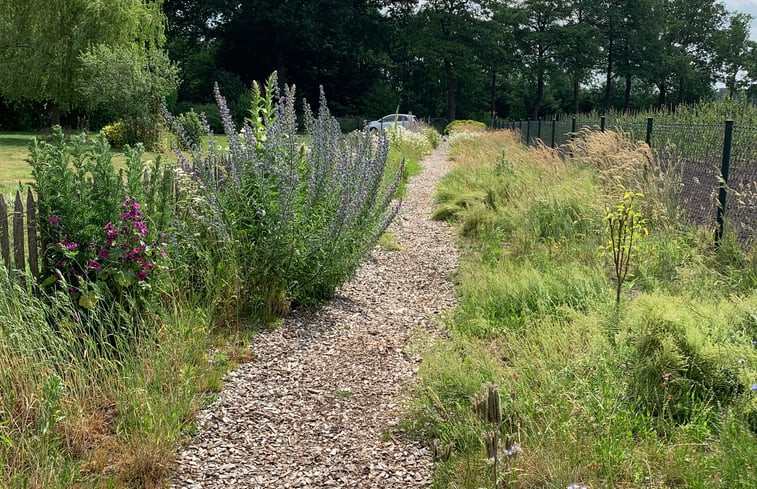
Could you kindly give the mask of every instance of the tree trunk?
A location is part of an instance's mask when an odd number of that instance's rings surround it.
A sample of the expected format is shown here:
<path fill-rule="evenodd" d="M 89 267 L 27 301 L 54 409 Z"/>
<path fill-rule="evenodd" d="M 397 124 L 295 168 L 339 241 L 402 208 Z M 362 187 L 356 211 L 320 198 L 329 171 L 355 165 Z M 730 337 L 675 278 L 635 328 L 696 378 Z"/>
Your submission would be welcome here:
<path fill-rule="evenodd" d="M 496 89 L 496 70 L 492 67 L 491 90 L 491 114 L 492 126 L 496 115 L 495 105 Z"/>
<path fill-rule="evenodd" d="M 536 100 L 533 106 L 531 115 L 531 119 L 535 120 L 539 120 L 539 114 L 541 106 L 544 96 L 544 73 L 542 69 L 540 69 L 537 78 L 537 95 Z"/>
<path fill-rule="evenodd" d="M 678 103 L 679 105 L 684 103 L 684 82 L 683 77 L 679 77 L 678 96 Z"/>
<path fill-rule="evenodd" d="M 532 108 L 531 119 L 538 120 L 540 110 L 544 97 L 544 71 L 543 62 L 545 55 L 545 47 L 539 42 L 537 49 L 537 56 L 538 54 L 537 63 L 538 70 L 537 79 L 537 96 L 534 104 Z"/>
<path fill-rule="evenodd" d="M 631 88 L 632 82 L 631 74 L 627 73 L 625 77 L 625 86 L 624 109 L 624 113 L 629 113 L 630 111 Z"/>
<path fill-rule="evenodd" d="M 657 108 L 659 109 L 664 107 L 666 103 L 666 90 L 667 88 L 665 83 L 661 83 L 657 84 L 659 92 L 658 97 Z"/>
<path fill-rule="evenodd" d="M 277 77 L 279 88 L 282 94 L 287 82 L 286 68 L 285 67 L 283 50 L 281 46 L 277 44 L 276 46 L 275 59 L 276 65 Z"/>
<path fill-rule="evenodd" d="M 455 120 L 456 116 L 456 93 L 455 80 L 453 79 L 452 66 L 450 61 L 446 60 L 444 62 L 447 87 L 447 111 L 448 119 L 451 121 Z"/>
<path fill-rule="evenodd" d="M 60 121 L 61 115 L 60 106 L 55 101 L 51 101 L 47 103 L 48 117 L 50 121 L 50 125 L 53 126 L 60 125 Z"/>
<path fill-rule="evenodd" d="M 609 111 L 611 99 L 612 80 L 613 58 L 613 41 L 612 36 L 609 40 L 608 49 L 607 65 L 606 80 L 606 85 L 605 98 L 604 105 L 605 111 Z"/>

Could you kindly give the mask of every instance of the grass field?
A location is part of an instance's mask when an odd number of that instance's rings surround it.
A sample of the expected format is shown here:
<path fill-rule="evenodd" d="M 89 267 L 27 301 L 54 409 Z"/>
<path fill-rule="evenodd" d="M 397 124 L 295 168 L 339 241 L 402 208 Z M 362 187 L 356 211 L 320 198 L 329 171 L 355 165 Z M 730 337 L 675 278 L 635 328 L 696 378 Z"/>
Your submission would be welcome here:
<path fill-rule="evenodd" d="M 666 205 L 667 179 L 644 155 L 646 147 L 598 133 L 588 137 L 577 158 L 564 161 L 546 148 L 524 148 L 510 132 L 500 131 L 471 139 L 459 139 L 450 152 L 457 166 L 438 186 L 435 217 L 457 223 L 463 256 L 456 279 L 462 303 L 448 322 L 448 330 L 423 357 L 415 404 L 404 426 L 436 450 L 435 488 L 674 488 L 757 488 L 757 252 L 740 250 L 732 236 L 718 249 L 713 249 L 710 232 L 684 225 Z M 631 277 L 622 284 L 620 304 L 615 304 L 615 275 L 606 215 L 617 210 L 627 190 L 643 193 L 634 204 L 648 233 L 637 234 L 630 264 Z"/>

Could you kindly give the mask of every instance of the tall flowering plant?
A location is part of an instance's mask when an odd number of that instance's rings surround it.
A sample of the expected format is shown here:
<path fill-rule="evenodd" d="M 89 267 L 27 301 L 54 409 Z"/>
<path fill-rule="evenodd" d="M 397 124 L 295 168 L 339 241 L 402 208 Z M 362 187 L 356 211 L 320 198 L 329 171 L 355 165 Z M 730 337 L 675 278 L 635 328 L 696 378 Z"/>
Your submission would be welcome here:
<path fill-rule="evenodd" d="M 120 323 L 135 324 L 141 309 L 146 306 L 151 286 L 165 253 L 165 236 L 158 233 L 153 223 L 166 224 L 168 211 L 164 196 L 159 190 L 170 186 L 157 162 L 149 179 L 144 178 L 145 166 L 141 159 L 141 148 L 126 148 L 127 162 L 125 170 L 116 171 L 112 164 L 110 149 L 102 136 L 91 140 L 84 135 L 65 138 L 60 128 L 56 128 L 50 141 L 35 141 L 31 157 L 33 186 L 38 195 L 38 225 L 42 246 L 42 290 L 53 293 L 64 292 L 79 311 L 73 316 L 90 323 L 100 316 L 96 311 L 106 311 L 102 325 L 110 331 Z M 94 314 L 80 314 L 91 310 Z"/>
<path fill-rule="evenodd" d="M 51 274 L 43 283 L 44 287 L 57 284 L 66 288 L 69 294 L 78 299 L 78 305 L 92 310 L 99 300 L 104 298 L 113 299 L 121 298 L 127 291 L 134 291 L 130 298 L 135 298 L 149 290 L 149 281 L 161 259 L 165 257 L 165 242 L 148 241 L 149 230 L 140 205 L 133 196 L 122 202 L 123 211 L 115 222 L 109 221 L 102 227 L 100 239 L 91 242 L 85 246 L 69 240 L 64 228 L 61 216 L 53 214 L 47 220 L 53 232 L 51 242 L 45 254 Z"/>
<path fill-rule="evenodd" d="M 323 94 L 318 112 L 314 115 L 307 104 L 304 109 L 304 128 L 298 127 L 293 86 L 280 91 L 272 76 L 264 89 L 254 90 L 251 116 L 240 130 L 235 126 L 225 101 L 216 87 L 215 95 L 223 120 L 229 148 L 217 148 L 210 130 L 208 150 L 197 148 L 189 159 L 177 149 L 176 153 L 185 174 L 191 178 L 201 198 L 203 213 L 188 212 L 185 219 L 206 230 L 190 235 L 225 236 L 222 247 L 207 246 L 207 250 L 230 252 L 242 281 L 241 302 L 250 304 L 255 313 L 264 317 L 285 313 L 291 303 L 308 303 L 325 299 L 352 273 L 397 212 L 392 202 L 402 174 L 402 164 L 396 172 L 387 166 L 388 144 L 384 135 L 375 140 L 365 131 L 358 137 L 347 137 L 342 134 L 337 121 L 329 112 Z"/>

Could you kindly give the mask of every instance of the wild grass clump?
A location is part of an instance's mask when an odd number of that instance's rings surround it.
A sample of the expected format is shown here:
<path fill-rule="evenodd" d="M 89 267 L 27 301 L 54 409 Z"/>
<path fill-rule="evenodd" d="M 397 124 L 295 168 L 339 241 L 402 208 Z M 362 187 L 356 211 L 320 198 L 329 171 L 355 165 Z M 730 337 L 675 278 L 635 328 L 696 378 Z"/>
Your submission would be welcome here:
<path fill-rule="evenodd" d="M 631 140 L 628 133 L 619 130 L 602 132 L 586 129 L 569 144 L 570 152 L 577 158 L 597 169 L 597 174 L 609 199 L 619 201 L 627 191 L 643 194 L 644 215 L 655 224 L 677 225 L 681 217 L 681 210 L 678 205 L 680 201 L 681 175 L 681 166 L 673 161 L 664 161 L 656 156 L 655 151 L 643 142 Z"/>
<path fill-rule="evenodd" d="M 525 148 L 507 130 L 456 143 L 451 153 L 458 167 L 438 185 L 435 217 L 458 224 L 464 254 L 457 280 L 462 300 L 449 325 L 449 338 L 437 341 L 423 360 L 419 373 L 421 382 L 405 427 L 433 447 L 438 458 L 434 482 L 441 487 L 491 487 L 490 429 L 474 411 L 482 386 L 495 384 L 501 393 L 502 425 L 496 435 L 519 446 L 518 456 L 506 459 L 507 487 L 753 487 L 754 473 L 751 458 L 757 456 L 757 303 L 752 281 L 753 249 L 742 250 L 731 234 L 716 251 L 710 233 L 683 224 L 668 199 L 676 181 L 645 148 L 623 140 L 621 134 L 590 134 L 574 147 L 576 158 L 563 160 L 549 148 Z M 613 261 L 607 251 L 606 212 L 629 192 L 645 193 L 636 210 L 650 233 L 634 243 L 633 262 L 619 290 L 623 301 L 616 306 Z"/>

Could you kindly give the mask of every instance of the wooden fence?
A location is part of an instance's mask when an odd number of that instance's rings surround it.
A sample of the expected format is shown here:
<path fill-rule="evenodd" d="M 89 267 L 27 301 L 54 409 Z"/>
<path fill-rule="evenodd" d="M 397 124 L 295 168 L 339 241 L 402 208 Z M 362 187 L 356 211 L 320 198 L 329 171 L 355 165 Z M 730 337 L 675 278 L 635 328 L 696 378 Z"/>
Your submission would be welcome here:
<path fill-rule="evenodd" d="M 14 269 L 24 273 L 28 270 L 35 279 L 39 279 L 39 258 L 38 241 L 36 225 L 36 203 L 30 187 L 26 196 L 26 210 L 24 207 L 21 190 L 17 190 L 12 212 L 9 212 L 4 196 L 0 193 L 0 253 L 3 263 L 8 270 Z"/>

